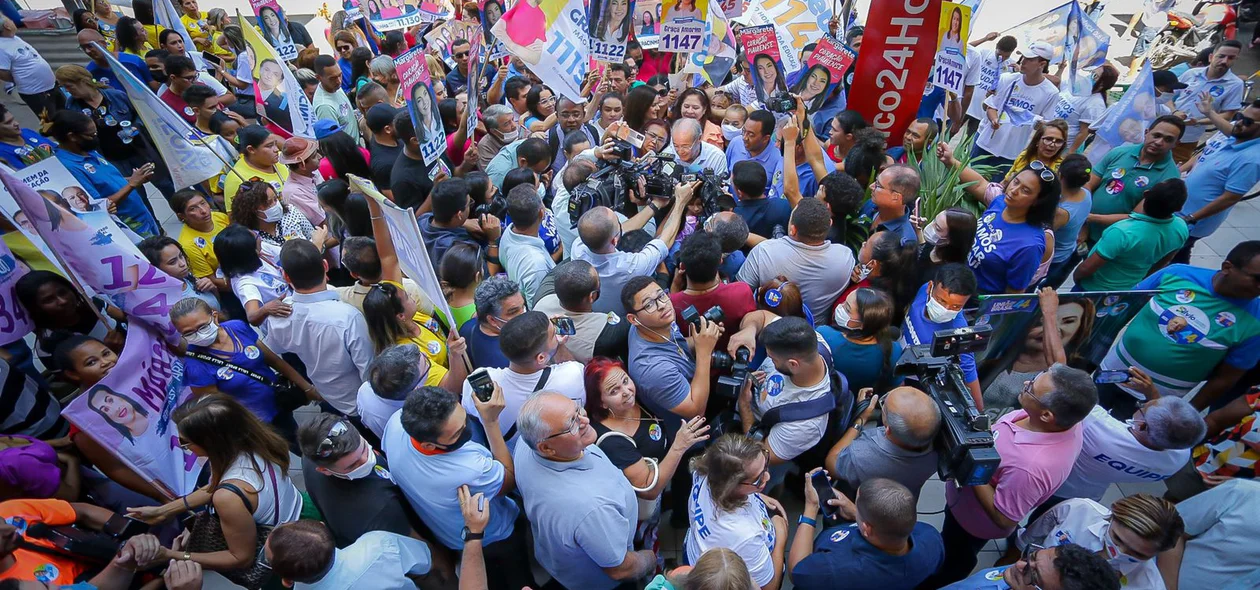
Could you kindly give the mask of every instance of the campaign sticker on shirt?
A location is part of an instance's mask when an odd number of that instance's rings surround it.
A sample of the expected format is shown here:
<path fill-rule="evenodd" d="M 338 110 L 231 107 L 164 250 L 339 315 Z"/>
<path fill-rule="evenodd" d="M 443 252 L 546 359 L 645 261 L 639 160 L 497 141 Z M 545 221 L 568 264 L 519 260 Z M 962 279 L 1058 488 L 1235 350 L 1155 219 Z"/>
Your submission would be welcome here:
<path fill-rule="evenodd" d="M 658 441 L 661 439 L 662 433 L 660 426 L 654 423 L 649 426 L 648 432 L 649 438 L 653 441 Z"/>
<path fill-rule="evenodd" d="M 255 346 L 251 345 L 244 348 L 244 353 L 246 357 L 252 360 L 257 359 L 260 355 L 260 350 Z"/>
<path fill-rule="evenodd" d="M 388 480 L 392 482 L 392 477 L 390 473 L 387 469 L 382 466 L 378 464 L 374 467 L 373 472 L 375 474 L 380 478 Z"/>
<path fill-rule="evenodd" d="M 82 111 L 83 114 L 90 117 L 92 114 L 92 110 L 88 108 L 83 108 Z"/>
<path fill-rule="evenodd" d="M 1123 178 L 1127 170 L 1123 168 L 1118 168 L 1113 171 L 1111 175 L 1113 179 L 1119 179 Z"/>
<path fill-rule="evenodd" d="M 763 386 L 764 390 L 769 397 L 775 397 L 783 391 L 784 383 L 783 384 L 784 379 L 781 374 L 774 374 L 766 379 Z"/>
<path fill-rule="evenodd" d="M 195 112 L 193 111 L 192 107 L 189 106 L 185 106 L 184 110 L 184 114 L 190 117 L 195 116 Z"/>
<path fill-rule="evenodd" d="M 107 77 L 102 77 L 98 79 L 99 84 L 105 85 L 107 86 L 111 84 L 110 79 Z"/>
<path fill-rule="evenodd" d="M 1000 569 L 996 569 L 985 573 L 984 578 L 989 581 L 998 581 L 1002 579 L 1003 574 L 1004 570 Z"/>
<path fill-rule="evenodd" d="M 85 162 L 83 165 L 84 170 L 90 174 L 95 174 L 96 168 L 90 163 Z"/>
<path fill-rule="evenodd" d="M 427 343 L 427 348 L 430 354 L 435 355 L 439 354 L 441 350 L 441 346 L 437 341 L 431 341 Z"/>
<path fill-rule="evenodd" d="M 1226 328 L 1230 327 L 1236 323 L 1236 316 L 1231 312 L 1221 312 L 1216 315 L 1214 319 L 1215 323 L 1219 326 Z"/>
<path fill-rule="evenodd" d="M 1112 180 L 1108 182 L 1106 188 L 1106 192 L 1111 195 L 1117 194 L 1123 191 L 1124 187 L 1124 184 L 1122 180 Z"/>
<path fill-rule="evenodd" d="M 617 313 L 613 312 L 607 312 L 607 321 L 608 325 L 617 325 L 622 320 Z"/>
<path fill-rule="evenodd" d="M 59 569 L 52 563 L 44 563 L 35 568 L 33 574 L 36 580 L 45 584 L 51 584 L 59 577 L 60 573 Z"/>
<path fill-rule="evenodd" d="M 18 516 L 15 516 L 4 519 L 8 524 L 16 528 L 16 532 L 21 535 L 24 535 L 27 529 L 28 523 L 23 517 Z"/>
<path fill-rule="evenodd" d="M 1199 308 L 1186 305 L 1178 305 L 1164 311 L 1159 318 L 1159 323 L 1162 333 L 1169 339 L 1179 344 L 1196 344 L 1207 338 L 1210 331 L 1210 324 L 1205 313 Z"/>
<path fill-rule="evenodd" d="M 1179 290 L 1175 293 L 1175 297 L 1178 302 L 1187 304 L 1192 302 L 1195 298 L 1195 294 L 1192 290 L 1184 289 L 1183 290 Z"/>
<path fill-rule="evenodd" d="M 1149 183 L 1149 177 L 1145 176 L 1140 176 L 1135 179 L 1135 185 L 1139 188 L 1145 188 Z"/>
<path fill-rule="evenodd" d="M 845 529 L 835 531 L 830 535 L 830 539 L 832 543 L 837 543 L 844 540 L 851 533 L 846 529 Z"/>
<path fill-rule="evenodd" d="M 1072 539 L 1071 534 L 1067 531 L 1060 529 L 1054 532 L 1054 537 L 1056 541 L 1056 545 L 1062 545 L 1072 543 Z"/>
<path fill-rule="evenodd" d="M 1208 93 L 1215 98 L 1219 98 L 1224 92 L 1224 87 L 1219 85 L 1214 85 L 1209 88 Z"/>
<path fill-rule="evenodd" d="M 194 241 L 195 245 L 200 248 L 205 248 L 207 244 L 206 240 L 202 237 L 197 237 Z"/>
<path fill-rule="evenodd" d="M 231 379 L 234 375 L 234 371 L 227 367 L 220 367 L 216 372 L 216 378 L 226 381 Z"/>

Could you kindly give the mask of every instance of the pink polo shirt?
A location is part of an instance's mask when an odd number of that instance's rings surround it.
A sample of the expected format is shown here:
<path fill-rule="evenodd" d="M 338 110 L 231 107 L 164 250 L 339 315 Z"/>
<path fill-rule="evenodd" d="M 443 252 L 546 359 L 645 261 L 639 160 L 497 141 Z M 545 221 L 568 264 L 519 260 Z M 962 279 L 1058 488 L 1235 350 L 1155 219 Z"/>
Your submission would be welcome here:
<path fill-rule="evenodd" d="M 1017 410 L 1002 417 L 992 428 L 996 448 L 1002 460 L 990 483 L 995 487 L 994 504 L 998 511 L 1011 520 L 1019 522 L 1038 505 L 1050 498 L 1070 474 L 1081 449 L 1083 437 L 1082 425 L 1078 424 L 1067 431 L 1055 433 L 1034 432 L 1014 425 L 1028 415 L 1022 410 Z M 993 539 L 1006 538 L 1014 529 L 1000 528 L 992 521 L 978 502 L 972 487 L 959 488 L 952 480 L 947 485 L 947 503 L 954 517 L 967 532 L 978 538 Z"/>

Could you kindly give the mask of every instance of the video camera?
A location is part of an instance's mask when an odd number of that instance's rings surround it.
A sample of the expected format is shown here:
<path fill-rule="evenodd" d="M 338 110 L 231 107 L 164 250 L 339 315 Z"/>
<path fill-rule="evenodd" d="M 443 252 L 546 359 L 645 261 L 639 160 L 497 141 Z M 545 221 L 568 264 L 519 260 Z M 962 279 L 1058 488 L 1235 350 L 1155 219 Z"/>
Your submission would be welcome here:
<path fill-rule="evenodd" d="M 989 418 L 976 407 L 957 361 L 957 355 L 983 351 L 987 346 L 993 330 L 988 325 L 936 331 L 930 345 L 922 344 L 907 348 L 896 364 L 895 371 L 897 375 L 910 375 L 917 378 L 921 387 L 933 398 L 941 410 L 943 421 L 935 444 L 939 454 L 938 473 L 942 479 L 952 479 L 962 486 L 982 485 L 990 481 L 1000 462 L 1000 458 L 995 448 Z"/>
<path fill-rule="evenodd" d="M 644 179 L 644 199 L 673 199 L 675 188 L 681 183 L 699 180 L 704 181 L 697 194 L 704 206 L 704 218 L 720 211 L 719 205 L 726 176 L 707 171 L 697 175 L 684 173 L 684 167 L 673 155 L 650 152 L 637 161 L 632 159 L 632 146 L 627 140 L 614 140 L 612 152 L 617 158 L 606 162 L 583 183 L 574 188 L 570 196 L 569 211 L 571 228 L 575 228 L 582 214 L 595 207 L 602 206 L 618 211 L 624 210 L 631 189 L 636 189 L 640 178 Z"/>
<path fill-rule="evenodd" d="M 73 525 L 53 526 L 42 523 L 30 524 L 25 533 L 25 538 L 20 540 L 19 547 L 35 551 L 56 553 L 74 558 L 103 563 L 108 563 L 127 540 L 134 536 L 148 532 L 150 526 L 140 521 L 119 515 L 113 515 L 105 524 L 100 532 L 85 530 Z M 37 545 L 28 542 L 24 539 L 38 539 L 44 541 L 50 545 Z"/>

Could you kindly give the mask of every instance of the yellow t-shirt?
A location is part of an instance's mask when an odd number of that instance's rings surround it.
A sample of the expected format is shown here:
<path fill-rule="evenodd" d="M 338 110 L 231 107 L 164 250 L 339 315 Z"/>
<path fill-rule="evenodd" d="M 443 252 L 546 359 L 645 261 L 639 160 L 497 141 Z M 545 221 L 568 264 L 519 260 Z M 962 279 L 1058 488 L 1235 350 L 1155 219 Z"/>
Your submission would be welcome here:
<path fill-rule="evenodd" d="M 182 226 L 180 233 L 177 240 L 183 249 L 194 277 L 200 278 L 214 275 L 219 267 L 219 263 L 213 249 L 213 240 L 230 222 L 226 214 L 219 212 L 212 212 L 213 229 L 209 232 L 201 232 L 186 225 Z"/>
<path fill-rule="evenodd" d="M 435 365 L 448 367 L 448 358 L 445 340 L 435 332 L 440 329 L 436 321 L 430 316 L 421 312 L 417 311 L 413 318 L 416 323 L 420 325 L 420 332 L 419 336 L 400 338 L 395 344 L 416 344 L 427 358 Z"/>
<path fill-rule="evenodd" d="M 187 30 L 190 37 L 194 39 L 203 39 L 208 38 L 208 33 L 207 14 L 201 11 L 199 17 L 195 19 L 186 14 L 181 14 L 180 18 L 181 22 Z"/>
<path fill-rule="evenodd" d="M 233 199 L 239 191 L 240 186 L 243 181 L 258 179 L 270 183 L 273 187 L 277 195 L 281 195 L 283 187 L 289 176 L 289 169 L 283 164 L 279 163 L 275 164 L 276 173 L 265 172 L 252 167 L 242 155 L 232 167 L 236 173 L 228 172 L 224 178 L 224 193 L 226 210 L 230 212 Z"/>
<path fill-rule="evenodd" d="M 145 29 L 148 44 L 154 48 L 160 47 L 159 39 L 160 33 L 164 28 L 157 25 L 143 25 Z"/>
<path fill-rule="evenodd" d="M 38 247 L 19 231 L 12 231 L 4 234 L 2 238 L 4 243 L 14 255 L 25 263 L 32 270 L 46 270 L 60 275 L 61 271 L 50 261 Z"/>
<path fill-rule="evenodd" d="M 1004 183 L 1009 181 L 1014 175 L 1028 166 L 1031 161 L 1025 157 L 1025 152 L 1021 152 L 1020 156 L 1016 159 L 1008 173 L 1003 180 Z M 1066 154 L 1062 154 L 1053 161 L 1050 167 L 1053 172 L 1057 173 L 1058 169 Z"/>

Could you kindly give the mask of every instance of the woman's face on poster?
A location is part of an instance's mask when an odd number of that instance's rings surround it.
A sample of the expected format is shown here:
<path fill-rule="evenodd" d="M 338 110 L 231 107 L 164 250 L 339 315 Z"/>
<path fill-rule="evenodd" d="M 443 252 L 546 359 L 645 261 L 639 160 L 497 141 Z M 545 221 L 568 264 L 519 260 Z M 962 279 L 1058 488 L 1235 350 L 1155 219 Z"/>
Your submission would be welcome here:
<path fill-rule="evenodd" d="M 756 67 L 757 73 L 762 82 L 763 87 L 768 91 L 775 87 L 777 80 L 777 70 L 774 61 L 769 56 L 763 55 L 756 58 Z"/>
<path fill-rule="evenodd" d="M 960 10 L 956 9 L 951 13 L 950 27 L 949 30 L 951 34 L 960 35 L 962 23 L 962 15 Z"/>
<path fill-rule="evenodd" d="M 609 0 L 608 6 L 610 21 L 613 25 L 618 25 L 624 21 L 629 9 L 629 0 Z"/>
<path fill-rule="evenodd" d="M 431 101 L 426 87 L 422 84 L 418 84 L 412 88 L 412 100 L 421 123 L 429 121 L 431 117 Z"/>
<path fill-rule="evenodd" d="M 826 71 L 820 68 L 815 68 L 810 71 L 802 97 L 807 98 L 815 97 L 824 92 L 829 84 L 829 77 Z"/>
<path fill-rule="evenodd" d="M 269 31 L 278 33 L 280 26 L 280 20 L 276 11 L 268 8 L 264 8 L 261 14 L 266 29 Z"/>
<path fill-rule="evenodd" d="M 1059 307 L 1056 322 L 1060 332 L 1060 338 L 1062 343 L 1066 344 L 1072 341 L 1072 340 L 1082 328 L 1085 318 L 1085 308 L 1082 304 L 1075 302 L 1069 302 L 1063 304 Z"/>
<path fill-rule="evenodd" d="M 137 422 L 145 417 L 136 411 L 134 405 L 124 398 L 108 391 L 102 390 L 92 396 L 90 403 L 92 407 L 102 414 L 110 421 L 136 434 Z"/>

